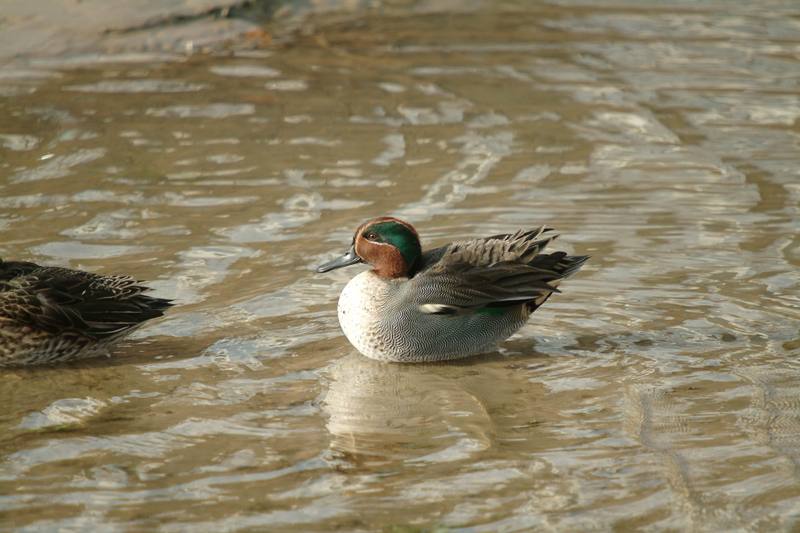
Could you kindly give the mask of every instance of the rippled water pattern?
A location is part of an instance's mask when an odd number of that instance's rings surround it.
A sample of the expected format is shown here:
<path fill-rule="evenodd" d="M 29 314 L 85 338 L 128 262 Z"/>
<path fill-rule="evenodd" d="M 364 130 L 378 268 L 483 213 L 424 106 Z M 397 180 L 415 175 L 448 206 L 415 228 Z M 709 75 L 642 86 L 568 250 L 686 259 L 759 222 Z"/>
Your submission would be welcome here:
<path fill-rule="evenodd" d="M 417 526 L 489 531 L 649 529 L 712 531 L 788 531 L 800 528 L 800 276 L 800 92 L 800 10 L 795 2 L 680 3 L 548 4 L 509 2 L 467 3 L 463 12 L 412 16 L 390 12 L 318 25 L 284 46 L 208 57 L 147 54 L 32 64 L 0 70 L 0 255 L 135 276 L 182 305 L 142 330 L 110 360 L 38 370 L 4 370 L 0 390 L 0 526 L 25 531 L 366 531 Z M 356 268 L 317 276 L 309 268 L 344 250 L 357 223 L 390 212 L 416 224 L 427 245 L 548 223 L 562 232 L 561 248 L 594 257 L 499 353 L 459 364 L 412 366 L 378 364 L 356 355 L 338 330 L 336 296 Z"/>

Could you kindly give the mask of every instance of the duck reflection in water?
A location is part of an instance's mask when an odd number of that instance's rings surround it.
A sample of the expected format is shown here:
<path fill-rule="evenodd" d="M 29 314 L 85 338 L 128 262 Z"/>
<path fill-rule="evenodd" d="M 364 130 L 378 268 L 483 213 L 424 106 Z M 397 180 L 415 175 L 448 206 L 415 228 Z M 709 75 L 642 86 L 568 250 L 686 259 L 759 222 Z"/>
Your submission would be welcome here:
<path fill-rule="evenodd" d="M 334 362 L 327 370 L 329 386 L 321 405 L 328 419 L 326 425 L 331 437 L 331 448 L 355 461 L 413 461 L 423 463 L 447 462 L 468 459 L 508 439 L 537 438 L 546 447 L 554 438 L 539 426 L 544 421 L 554 418 L 554 414 L 537 406 L 546 404 L 544 386 L 531 380 L 523 368 L 518 374 L 519 378 L 508 382 L 507 360 L 481 361 L 480 371 L 471 363 L 448 364 L 388 365 L 351 354 Z M 527 398 L 525 405 L 519 406 L 520 393 Z M 498 389 L 497 384 L 504 380 L 503 387 Z"/>

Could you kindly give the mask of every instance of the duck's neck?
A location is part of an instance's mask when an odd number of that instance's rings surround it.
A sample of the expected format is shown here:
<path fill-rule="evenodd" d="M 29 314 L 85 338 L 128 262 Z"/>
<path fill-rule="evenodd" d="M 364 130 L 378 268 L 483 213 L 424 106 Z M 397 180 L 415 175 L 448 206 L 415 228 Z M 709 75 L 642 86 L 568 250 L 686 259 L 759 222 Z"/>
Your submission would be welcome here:
<path fill-rule="evenodd" d="M 410 277 L 410 268 L 404 256 L 401 251 L 394 247 L 383 246 L 379 248 L 379 257 L 372 264 L 374 273 L 378 276 L 385 279 L 391 279 L 406 278 Z"/>

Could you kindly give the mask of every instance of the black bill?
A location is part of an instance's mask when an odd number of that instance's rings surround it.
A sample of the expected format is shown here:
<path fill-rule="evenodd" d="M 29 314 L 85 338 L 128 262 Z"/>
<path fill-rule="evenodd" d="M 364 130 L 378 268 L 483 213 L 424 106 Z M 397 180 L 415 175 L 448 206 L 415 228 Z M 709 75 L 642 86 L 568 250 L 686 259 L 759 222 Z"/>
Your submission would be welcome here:
<path fill-rule="evenodd" d="M 362 262 L 361 258 L 357 255 L 353 246 L 351 246 L 349 250 L 343 255 L 333 260 L 323 264 L 316 268 L 316 272 L 323 273 L 347 266 Z"/>

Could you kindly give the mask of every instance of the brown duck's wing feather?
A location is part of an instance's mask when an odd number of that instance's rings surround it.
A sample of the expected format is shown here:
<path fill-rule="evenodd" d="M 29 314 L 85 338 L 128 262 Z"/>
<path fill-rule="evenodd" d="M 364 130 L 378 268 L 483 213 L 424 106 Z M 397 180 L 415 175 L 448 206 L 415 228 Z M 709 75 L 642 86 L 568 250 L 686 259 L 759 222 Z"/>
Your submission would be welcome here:
<path fill-rule="evenodd" d="M 36 264 L 28 262 L 12 261 L 13 262 L 0 260 L 0 283 L 8 283 L 35 270 L 43 268 Z"/>
<path fill-rule="evenodd" d="M 125 332 L 151 318 L 160 317 L 171 304 L 169 300 L 147 296 L 142 293 L 149 289 L 128 276 L 105 276 L 58 267 L 39 267 L 30 263 L 17 263 L 5 262 L 0 264 L 0 317 L 12 321 L 56 334 L 68 331 L 99 339 L 109 338 Z"/>

